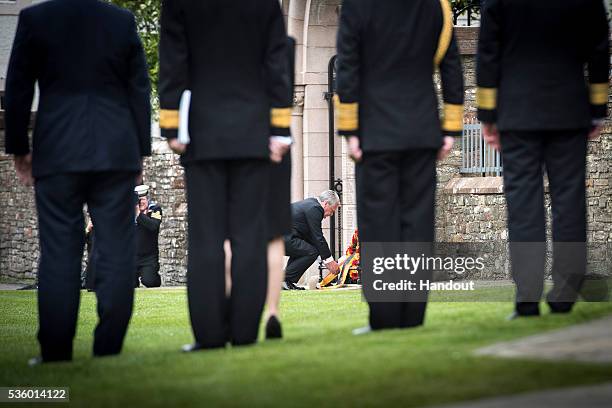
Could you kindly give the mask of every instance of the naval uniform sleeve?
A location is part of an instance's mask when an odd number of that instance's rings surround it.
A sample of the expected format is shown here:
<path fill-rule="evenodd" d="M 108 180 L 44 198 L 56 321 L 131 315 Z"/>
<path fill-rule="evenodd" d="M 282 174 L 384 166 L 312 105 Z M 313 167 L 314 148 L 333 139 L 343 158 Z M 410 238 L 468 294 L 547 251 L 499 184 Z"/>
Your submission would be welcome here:
<path fill-rule="evenodd" d="M 159 91 L 160 103 L 159 122 L 162 137 L 169 139 L 178 137 L 179 117 L 179 105 L 182 94 L 188 87 L 188 47 L 183 20 L 183 16 L 179 0 L 162 0 L 160 31 L 159 59 L 160 63 L 159 74 Z"/>
<path fill-rule="evenodd" d="M 463 128 L 464 102 L 464 87 L 462 66 L 456 39 L 453 32 L 453 24 L 452 11 L 448 0 L 440 0 L 443 17 L 443 24 L 439 39 L 434 63 L 438 66 L 442 83 L 443 109 L 442 131 L 444 136 L 461 136 Z"/>
<path fill-rule="evenodd" d="M 271 103 L 270 110 L 270 135 L 279 136 L 290 136 L 290 128 L 292 108 L 292 92 L 290 82 L 290 69 L 287 56 L 289 51 L 289 46 L 282 12 L 278 0 L 269 0 L 270 9 L 267 27 L 267 44 L 265 53 L 264 66 L 268 95 Z"/>
<path fill-rule="evenodd" d="M 476 102 L 478 110 L 478 117 L 481 122 L 490 123 L 495 123 L 497 120 L 497 93 L 500 77 L 500 62 L 501 58 L 500 41 L 501 19 L 499 0 L 487 0 L 483 6 L 477 58 L 477 89 Z"/>
<path fill-rule="evenodd" d="M 20 156 L 28 154 L 30 150 L 28 135 L 28 129 L 36 79 L 36 54 L 33 48 L 33 44 L 30 25 L 28 21 L 28 12 L 24 9 L 20 14 L 15 37 L 12 48 L 6 80 L 5 106 L 5 153 Z"/>
<path fill-rule="evenodd" d="M 332 256 L 329 246 L 323 234 L 321 223 L 323 218 L 321 213 L 322 209 L 316 207 L 312 207 L 306 212 L 305 216 L 310 232 L 313 243 L 317 249 L 322 259 L 325 260 Z"/>
<path fill-rule="evenodd" d="M 590 41 L 588 65 L 590 99 L 592 119 L 596 121 L 605 119 L 608 114 L 609 74 L 610 57 L 609 48 L 609 28 L 603 3 L 598 0 L 590 0 L 590 15 L 588 19 L 590 31 Z"/>
<path fill-rule="evenodd" d="M 161 224 L 162 218 L 162 212 L 161 207 L 156 206 L 151 209 L 151 214 L 147 215 L 141 213 L 137 218 L 137 223 L 145 228 L 150 231 L 154 232 L 159 230 Z"/>
<path fill-rule="evenodd" d="M 337 95 L 334 100 L 337 119 L 337 127 L 339 136 L 359 136 L 359 104 L 360 70 L 361 57 L 360 53 L 361 43 L 361 19 L 357 2 L 352 0 L 345 0 L 342 6 L 337 40 Z"/>
<path fill-rule="evenodd" d="M 151 91 L 145 54 L 137 31 L 136 22 L 132 14 L 130 29 L 130 45 L 128 91 L 130 108 L 135 121 L 138 134 L 141 156 L 151 156 Z"/>

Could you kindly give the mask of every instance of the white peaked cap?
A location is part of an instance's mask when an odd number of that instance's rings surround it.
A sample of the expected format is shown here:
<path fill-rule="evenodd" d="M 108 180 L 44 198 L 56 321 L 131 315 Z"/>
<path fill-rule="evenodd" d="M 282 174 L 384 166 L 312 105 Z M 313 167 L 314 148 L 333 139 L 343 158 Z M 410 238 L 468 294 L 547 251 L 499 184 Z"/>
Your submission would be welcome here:
<path fill-rule="evenodd" d="M 138 185 L 140 186 L 136 186 L 134 190 L 138 197 L 143 197 L 147 195 L 149 191 L 149 186 L 147 185 Z"/>

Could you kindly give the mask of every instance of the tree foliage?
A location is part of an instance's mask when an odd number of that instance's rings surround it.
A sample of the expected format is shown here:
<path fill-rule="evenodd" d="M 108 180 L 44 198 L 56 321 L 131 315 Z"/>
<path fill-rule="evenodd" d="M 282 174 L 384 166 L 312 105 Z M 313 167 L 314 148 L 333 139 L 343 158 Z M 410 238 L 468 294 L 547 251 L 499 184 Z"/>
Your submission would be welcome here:
<path fill-rule="evenodd" d="M 159 20 L 160 16 L 161 0 L 106 0 L 111 3 L 129 10 L 135 15 L 138 29 L 142 41 L 148 64 L 151 81 L 154 90 L 156 89 L 159 69 L 158 49 L 159 39 Z"/>

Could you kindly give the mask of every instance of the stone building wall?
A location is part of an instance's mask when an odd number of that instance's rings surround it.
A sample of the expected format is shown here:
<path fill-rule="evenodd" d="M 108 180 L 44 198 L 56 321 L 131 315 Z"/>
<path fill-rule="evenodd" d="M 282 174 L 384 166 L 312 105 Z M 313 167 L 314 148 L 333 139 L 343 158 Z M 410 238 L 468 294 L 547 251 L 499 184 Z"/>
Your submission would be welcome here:
<path fill-rule="evenodd" d="M 35 279 L 38 259 L 38 230 L 33 190 L 18 184 L 14 170 L 12 158 L 4 154 L 4 130 L 3 122 L 0 116 L 0 262 L 0 279 L 4 279 L 24 281 L 31 281 Z"/>

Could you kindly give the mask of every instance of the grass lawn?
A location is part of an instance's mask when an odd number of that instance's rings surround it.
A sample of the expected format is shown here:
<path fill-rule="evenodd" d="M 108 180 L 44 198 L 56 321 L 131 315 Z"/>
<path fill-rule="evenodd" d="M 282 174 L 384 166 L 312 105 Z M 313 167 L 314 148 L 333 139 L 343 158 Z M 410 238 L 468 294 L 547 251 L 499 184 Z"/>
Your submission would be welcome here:
<path fill-rule="evenodd" d="M 94 294 L 83 292 L 78 333 L 75 342 L 75 361 L 28 368 L 25 361 L 39 352 L 35 336 L 37 324 L 35 292 L 0 291 L 0 386 L 70 386 L 71 404 L 92 407 L 133 406 L 140 404 L 150 406 L 268 406 L 272 405 L 303 406 L 420 406 L 542 389 L 612 381 L 612 365 L 542 362 L 475 357 L 471 353 L 476 347 L 582 322 L 612 313 L 612 303 L 581 303 L 569 316 L 545 315 L 539 319 L 529 319 L 507 322 L 503 319 L 513 309 L 510 303 L 430 302 L 425 327 L 403 331 L 390 331 L 357 337 L 351 336 L 351 329 L 366 324 L 367 308 L 358 291 L 328 292 L 284 292 L 282 305 L 285 339 L 252 347 L 183 354 L 178 351 L 181 345 L 192 341 L 184 289 L 137 290 L 135 309 L 122 356 L 94 360 L 91 356 L 92 334 L 96 320 Z M 512 293 L 512 288 L 497 289 Z"/>

